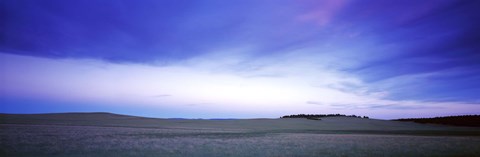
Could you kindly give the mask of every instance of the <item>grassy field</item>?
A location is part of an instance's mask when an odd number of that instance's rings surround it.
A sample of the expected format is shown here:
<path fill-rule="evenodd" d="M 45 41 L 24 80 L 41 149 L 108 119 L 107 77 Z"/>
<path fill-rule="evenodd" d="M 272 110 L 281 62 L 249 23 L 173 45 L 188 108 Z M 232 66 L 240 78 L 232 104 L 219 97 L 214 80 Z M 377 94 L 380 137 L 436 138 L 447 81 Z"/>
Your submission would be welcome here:
<path fill-rule="evenodd" d="M 319 121 L 302 119 L 259 119 L 237 120 L 189 120 L 159 119 L 127 116 L 104 113 L 71 113 L 67 114 L 49 114 L 27 115 L 0 114 L 0 156 L 223 156 L 350 156 L 354 157 L 359 156 L 480 156 L 480 128 L 454 127 L 438 125 L 417 124 L 417 123 L 343 117 L 333 117 L 323 118 Z"/>

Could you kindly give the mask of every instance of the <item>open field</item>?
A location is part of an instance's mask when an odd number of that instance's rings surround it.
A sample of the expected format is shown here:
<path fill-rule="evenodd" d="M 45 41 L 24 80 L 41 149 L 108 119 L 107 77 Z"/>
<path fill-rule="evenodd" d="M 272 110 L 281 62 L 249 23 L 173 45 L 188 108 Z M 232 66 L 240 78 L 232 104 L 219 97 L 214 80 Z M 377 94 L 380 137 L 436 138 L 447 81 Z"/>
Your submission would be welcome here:
<path fill-rule="evenodd" d="M 22 115 L 0 114 L 0 156 L 480 156 L 480 128 L 420 124 L 409 122 L 390 121 L 344 117 L 334 117 L 324 118 L 320 121 L 301 119 L 259 119 L 237 120 L 184 120 L 147 118 L 101 113 L 71 113 L 63 114 Z"/>

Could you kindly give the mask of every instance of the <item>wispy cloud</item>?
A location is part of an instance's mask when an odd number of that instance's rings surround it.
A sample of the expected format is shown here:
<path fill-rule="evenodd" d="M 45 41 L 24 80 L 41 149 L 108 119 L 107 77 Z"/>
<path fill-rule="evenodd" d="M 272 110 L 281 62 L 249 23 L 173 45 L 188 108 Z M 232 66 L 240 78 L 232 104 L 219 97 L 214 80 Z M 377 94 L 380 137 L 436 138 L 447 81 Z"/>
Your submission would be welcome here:
<path fill-rule="evenodd" d="M 154 95 L 151 97 L 160 98 L 165 97 L 169 97 L 173 95 L 165 94 L 160 94 L 158 95 Z"/>

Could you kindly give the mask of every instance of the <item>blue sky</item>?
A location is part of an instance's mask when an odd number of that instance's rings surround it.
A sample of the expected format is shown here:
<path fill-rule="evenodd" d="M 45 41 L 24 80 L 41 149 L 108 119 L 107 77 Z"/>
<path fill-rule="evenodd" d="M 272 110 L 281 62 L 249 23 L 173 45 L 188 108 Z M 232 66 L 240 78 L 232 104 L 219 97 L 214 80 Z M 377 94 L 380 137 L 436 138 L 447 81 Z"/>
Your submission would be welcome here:
<path fill-rule="evenodd" d="M 306 113 L 337 113 L 367 115 L 376 118 L 421 117 L 466 114 L 480 114 L 480 30 L 480 2 L 473 0 L 432 0 L 410 1 L 397 0 L 387 1 L 382 0 L 266 1 L 251 0 L 153 1 L 107 0 L 93 1 L 47 0 L 43 1 L 25 0 L 7 0 L 1 2 L 0 20 L 0 113 L 28 113 L 100 111 L 157 117 L 222 118 L 278 117 L 285 114 Z"/>

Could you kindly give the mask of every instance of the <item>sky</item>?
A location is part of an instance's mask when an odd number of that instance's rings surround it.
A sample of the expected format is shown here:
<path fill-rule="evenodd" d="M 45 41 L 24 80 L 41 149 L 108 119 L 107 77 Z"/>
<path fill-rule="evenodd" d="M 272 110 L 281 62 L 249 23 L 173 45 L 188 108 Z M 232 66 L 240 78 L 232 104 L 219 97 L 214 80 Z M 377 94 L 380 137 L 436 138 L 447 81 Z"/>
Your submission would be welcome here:
<path fill-rule="evenodd" d="M 289 114 L 325 114 L 334 113 L 364 115 L 372 118 L 385 119 L 473 114 L 480 114 L 480 1 L 474 0 L 226 0 L 109 0 L 87 1 L 65 0 L 2 0 L 0 6 L 0 113 L 104 112 L 164 118 L 275 118 Z"/>

